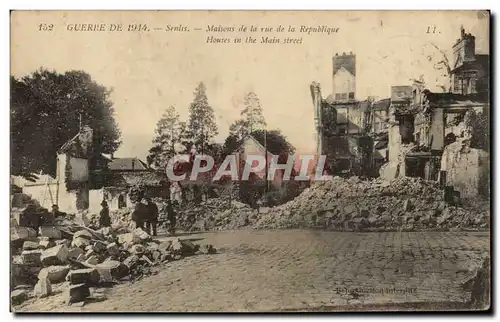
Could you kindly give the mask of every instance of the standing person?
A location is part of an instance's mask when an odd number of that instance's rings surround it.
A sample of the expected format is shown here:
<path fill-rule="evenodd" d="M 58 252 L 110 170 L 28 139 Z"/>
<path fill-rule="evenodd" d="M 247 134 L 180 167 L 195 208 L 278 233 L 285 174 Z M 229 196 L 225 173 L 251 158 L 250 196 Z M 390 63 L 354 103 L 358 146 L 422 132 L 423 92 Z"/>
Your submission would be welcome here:
<path fill-rule="evenodd" d="M 109 208 L 107 203 L 104 199 L 101 204 L 102 208 L 100 212 L 100 220 L 99 218 L 100 226 L 103 227 L 111 227 L 111 219 L 109 213 Z"/>
<path fill-rule="evenodd" d="M 135 203 L 135 207 L 133 212 L 132 215 L 132 219 L 135 223 L 136 228 L 140 228 L 144 230 L 145 217 L 146 211 L 146 205 L 145 205 L 140 201 L 139 201 Z"/>
<path fill-rule="evenodd" d="M 148 197 L 145 198 L 145 199 L 147 203 L 147 208 L 146 231 L 147 233 L 154 236 L 157 236 L 157 227 L 159 212 L 157 205 Z"/>
<path fill-rule="evenodd" d="M 167 212 L 167 218 L 169 222 L 169 233 L 172 235 L 174 235 L 175 231 L 176 219 L 174 207 L 171 199 L 169 199 L 168 201 L 167 199 L 167 204 L 166 208 Z M 174 200 L 174 204 L 175 203 L 178 201 Z"/>

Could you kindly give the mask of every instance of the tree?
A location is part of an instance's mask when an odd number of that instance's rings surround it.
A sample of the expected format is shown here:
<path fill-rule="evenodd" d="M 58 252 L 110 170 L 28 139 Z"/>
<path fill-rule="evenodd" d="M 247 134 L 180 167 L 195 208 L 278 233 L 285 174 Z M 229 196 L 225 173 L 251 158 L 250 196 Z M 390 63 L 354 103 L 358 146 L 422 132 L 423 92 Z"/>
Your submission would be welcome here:
<path fill-rule="evenodd" d="M 432 46 L 439 51 L 441 55 L 441 59 L 436 62 L 434 66 L 435 69 L 443 72 L 443 76 L 445 76 L 447 80 L 447 84 L 445 85 L 440 85 L 441 89 L 442 87 L 443 92 L 451 92 L 452 90 L 451 86 L 452 80 L 452 69 L 447 56 L 445 52 L 436 45 L 433 43 L 431 43 Z"/>
<path fill-rule="evenodd" d="M 234 134 L 229 134 L 226 138 L 222 148 L 222 156 L 225 157 L 231 154 L 238 148 L 241 143 L 241 142 L 238 136 Z"/>
<path fill-rule="evenodd" d="M 488 153 L 490 149 L 490 113 L 489 108 L 485 108 L 479 111 L 475 111 L 474 109 L 469 110 L 464 120 L 466 128 L 470 129 L 471 135 L 470 141 L 471 139 L 470 147 L 486 150 Z"/>
<path fill-rule="evenodd" d="M 244 106 L 240 114 L 241 119 L 235 121 L 230 127 L 230 133 L 240 138 L 240 139 L 252 132 L 252 131 L 264 128 L 266 124 L 265 120 L 262 114 L 262 108 L 259 100 L 257 96 L 254 92 L 250 92 L 245 95 L 244 102 Z"/>
<path fill-rule="evenodd" d="M 190 112 L 188 124 L 188 136 L 197 150 L 203 152 L 208 147 L 211 141 L 218 133 L 218 129 L 215 120 L 215 114 L 213 108 L 209 105 L 206 93 L 206 87 L 201 81 L 194 92 L 194 99 L 190 106 L 189 111 Z"/>
<path fill-rule="evenodd" d="M 174 106 L 170 106 L 163 114 L 161 118 L 157 123 L 157 126 L 155 132 L 155 136 L 153 140 L 153 147 L 149 150 L 149 154 L 147 158 L 148 165 L 158 168 L 165 167 L 169 159 L 171 158 L 179 152 L 185 152 L 188 147 L 188 143 L 186 135 L 186 124 L 180 120 L 180 116 L 176 111 Z"/>
<path fill-rule="evenodd" d="M 113 104 L 110 98 L 111 90 L 95 82 L 90 75 L 82 71 L 69 71 L 61 74 L 41 68 L 33 73 L 19 79 L 11 76 L 11 174 L 25 176 L 33 172 L 42 172 L 55 175 L 56 169 L 56 152 L 66 142 L 77 134 L 81 125 L 89 125 L 93 130 L 93 154 L 90 164 L 91 169 L 96 169 L 101 153 L 109 154 L 115 152 L 121 143 L 120 138 L 121 134 L 115 121 Z"/>

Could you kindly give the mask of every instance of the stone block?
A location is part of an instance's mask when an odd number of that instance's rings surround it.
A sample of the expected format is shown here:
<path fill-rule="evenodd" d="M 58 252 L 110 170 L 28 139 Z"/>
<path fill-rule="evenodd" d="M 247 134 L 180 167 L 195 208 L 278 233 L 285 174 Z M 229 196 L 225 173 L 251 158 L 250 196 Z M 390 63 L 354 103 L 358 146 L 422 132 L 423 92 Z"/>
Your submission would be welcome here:
<path fill-rule="evenodd" d="M 139 244 L 135 244 L 137 245 L 133 245 L 129 250 L 129 251 L 131 254 L 140 255 L 145 253 L 146 249 L 145 247 Z"/>
<path fill-rule="evenodd" d="M 89 240 L 93 239 L 93 235 L 87 230 L 81 230 L 74 233 L 73 238 L 73 239 L 78 238 L 85 238 Z"/>
<path fill-rule="evenodd" d="M 45 237 L 47 237 L 51 239 L 60 239 L 62 238 L 62 234 L 60 230 L 56 227 L 52 226 L 42 226 L 39 228 L 39 232 L 40 236 Z"/>
<path fill-rule="evenodd" d="M 127 266 L 130 270 L 131 269 L 136 266 L 139 260 L 139 257 L 136 255 L 132 255 L 128 257 L 123 261 L 123 264 Z"/>
<path fill-rule="evenodd" d="M 107 245 L 106 249 L 109 255 L 115 256 L 119 254 L 120 250 L 117 244 L 116 243 L 112 243 L 108 245 Z"/>
<path fill-rule="evenodd" d="M 70 247 L 71 243 L 69 240 L 65 239 L 60 239 L 62 240 L 56 240 L 55 243 L 56 247 L 58 245 L 67 245 L 65 246 Z"/>
<path fill-rule="evenodd" d="M 19 289 L 11 292 L 11 301 L 12 305 L 18 305 L 22 303 L 28 299 L 28 294 L 26 290 Z"/>
<path fill-rule="evenodd" d="M 188 240 L 183 240 L 180 242 L 182 246 L 182 253 L 185 255 L 191 255 L 195 253 L 199 248 L 199 245 L 196 245 L 192 242 Z"/>
<path fill-rule="evenodd" d="M 121 244 L 127 243 L 134 244 L 139 243 L 141 242 L 141 238 L 137 235 L 132 232 L 131 233 L 127 233 L 118 235 L 118 243 Z"/>
<path fill-rule="evenodd" d="M 65 295 L 65 300 L 68 305 L 75 303 L 84 301 L 86 298 L 90 296 L 90 290 L 88 286 L 84 284 L 78 284 L 74 285 L 70 285 L 68 289 L 66 290 Z"/>
<path fill-rule="evenodd" d="M 71 267 L 67 266 L 50 266 L 44 268 L 39 271 L 38 278 L 39 280 L 43 279 L 47 279 L 53 284 L 59 283 L 63 282 Z"/>
<path fill-rule="evenodd" d="M 172 242 L 170 241 L 163 241 L 158 245 L 158 249 L 161 253 L 165 253 L 170 251 L 172 246 Z"/>
<path fill-rule="evenodd" d="M 94 266 L 98 264 L 99 264 L 99 257 L 95 255 L 94 255 L 90 256 L 90 257 L 86 259 L 85 263 L 89 265 L 94 265 Z"/>
<path fill-rule="evenodd" d="M 103 252 L 107 250 L 107 244 L 101 241 L 96 241 L 92 244 L 94 249 L 94 250 L 99 253 Z M 116 246 L 116 243 L 115 244 Z"/>
<path fill-rule="evenodd" d="M 12 227 L 11 230 L 11 240 L 32 240 L 36 239 L 37 235 L 37 233 L 33 228 L 29 227 Z"/>
<path fill-rule="evenodd" d="M 33 241 L 25 241 L 23 244 L 23 250 L 37 250 L 39 248 L 39 244 L 37 242 Z"/>
<path fill-rule="evenodd" d="M 70 282 L 70 284 L 79 284 L 83 283 L 87 285 L 94 285 L 98 283 L 100 279 L 100 278 L 99 274 L 95 268 L 86 268 L 88 269 L 83 269 L 73 270 L 69 271 L 69 272 L 66 277 L 66 280 Z"/>
<path fill-rule="evenodd" d="M 156 250 L 155 250 L 151 252 L 152 254 L 153 261 L 158 262 L 162 259 L 161 258 L 162 253 L 160 251 Z"/>
<path fill-rule="evenodd" d="M 159 245 L 158 244 L 154 242 L 151 242 L 147 244 L 147 247 L 149 251 L 154 251 L 159 249 Z"/>
<path fill-rule="evenodd" d="M 72 258 L 76 259 L 77 258 L 81 255 L 85 253 L 84 252 L 81 248 L 77 247 L 75 248 L 73 248 L 68 251 L 68 258 Z"/>
<path fill-rule="evenodd" d="M 32 214 L 29 214 L 25 212 L 19 212 L 15 214 L 14 213 L 14 218 L 16 225 L 21 226 L 30 226 L 32 221 Z"/>
<path fill-rule="evenodd" d="M 151 266 L 155 265 L 154 264 L 148 256 L 144 255 L 142 255 L 140 259 L 142 261 L 146 263 Z"/>
<path fill-rule="evenodd" d="M 42 298 L 50 296 L 52 293 L 52 286 L 50 280 L 47 278 L 43 278 L 45 279 L 40 279 L 35 286 L 34 291 L 35 296 Z"/>
<path fill-rule="evenodd" d="M 55 242 L 48 239 L 44 239 L 39 241 L 39 246 L 41 249 L 45 249 L 50 248 L 56 246 Z"/>
<path fill-rule="evenodd" d="M 107 282 L 121 279 L 129 274 L 129 268 L 121 262 L 113 260 L 107 260 L 95 266 L 102 280 Z"/>
<path fill-rule="evenodd" d="M 69 250 L 68 249 L 66 245 L 60 245 L 53 247 L 43 251 L 42 253 L 41 260 L 43 265 L 46 266 L 65 264 L 67 260 Z"/>
<path fill-rule="evenodd" d="M 138 236 L 141 241 L 143 242 L 151 240 L 151 236 L 146 232 L 143 230 L 139 228 L 136 228 L 133 233 L 137 236 Z"/>
<path fill-rule="evenodd" d="M 42 263 L 41 256 L 42 258 L 42 251 L 40 250 L 24 250 L 21 254 L 22 262 L 25 264 L 38 264 Z"/>
<path fill-rule="evenodd" d="M 84 249 L 91 244 L 91 241 L 89 239 L 82 237 L 76 237 L 78 238 L 73 238 L 72 243 L 71 241 L 71 246 L 74 247 L 78 247 Z"/>

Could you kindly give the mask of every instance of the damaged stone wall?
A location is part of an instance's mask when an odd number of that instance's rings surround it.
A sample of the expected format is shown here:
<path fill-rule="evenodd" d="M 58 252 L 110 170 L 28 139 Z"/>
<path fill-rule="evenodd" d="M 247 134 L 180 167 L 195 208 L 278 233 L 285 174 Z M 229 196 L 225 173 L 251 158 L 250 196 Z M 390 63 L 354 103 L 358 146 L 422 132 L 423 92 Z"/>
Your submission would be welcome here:
<path fill-rule="evenodd" d="M 389 159 L 389 162 L 383 165 L 382 166 L 379 171 L 380 178 L 387 180 L 391 180 L 400 177 L 406 176 L 406 164 L 405 162 L 407 154 L 413 151 L 417 147 L 413 142 L 409 144 L 401 144 L 397 149 L 398 154 L 396 156 L 392 152 L 392 159 Z M 389 154 L 391 151 L 389 147 Z"/>
<path fill-rule="evenodd" d="M 471 148 L 469 139 L 463 138 L 447 146 L 444 150 L 441 163 L 441 171 L 446 171 L 446 185 L 453 186 L 455 190 L 459 191 L 462 197 L 489 196 L 490 164 L 489 155 L 486 151 L 479 149 Z"/>

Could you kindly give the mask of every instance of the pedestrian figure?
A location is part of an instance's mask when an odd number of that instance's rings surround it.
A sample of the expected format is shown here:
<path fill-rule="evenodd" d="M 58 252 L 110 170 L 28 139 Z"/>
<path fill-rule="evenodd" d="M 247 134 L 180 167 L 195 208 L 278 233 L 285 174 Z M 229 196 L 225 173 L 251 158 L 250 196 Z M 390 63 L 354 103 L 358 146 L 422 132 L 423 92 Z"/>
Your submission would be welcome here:
<path fill-rule="evenodd" d="M 107 203 L 104 199 L 101 203 L 102 208 L 100 212 L 100 217 L 99 221 L 100 223 L 100 227 L 111 227 L 111 219 L 109 213 L 109 208 Z"/>
<path fill-rule="evenodd" d="M 144 230 L 145 218 L 146 220 L 147 214 L 147 206 L 143 203 L 141 201 L 137 201 L 139 202 L 136 202 L 134 210 L 132 214 L 132 219 L 135 223 L 136 228 L 140 228 Z"/>
<path fill-rule="evenodd" d="M 147 203 L 147 207 L 148 213 L 147 211 L 146 226 L 146 232 L 151 235 L 156 236 L 157 236 L 157 227 L 159 212 L 157 205 L 151 200 L 152 199 L 148 197 L 144 199 Z"/>

